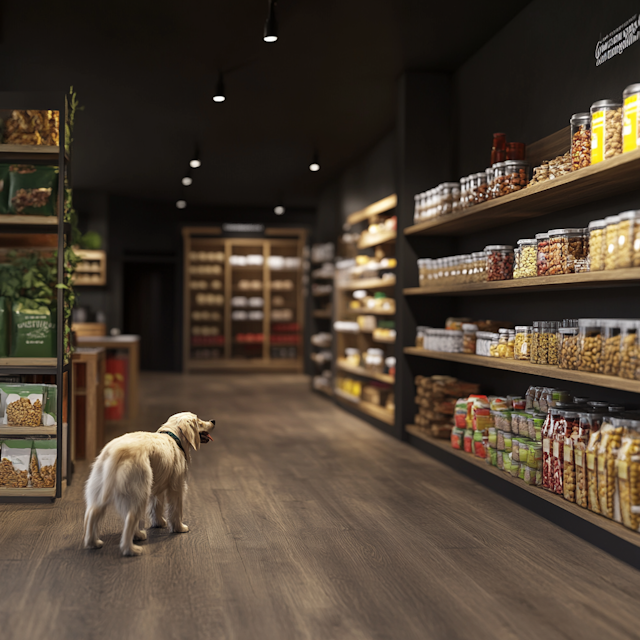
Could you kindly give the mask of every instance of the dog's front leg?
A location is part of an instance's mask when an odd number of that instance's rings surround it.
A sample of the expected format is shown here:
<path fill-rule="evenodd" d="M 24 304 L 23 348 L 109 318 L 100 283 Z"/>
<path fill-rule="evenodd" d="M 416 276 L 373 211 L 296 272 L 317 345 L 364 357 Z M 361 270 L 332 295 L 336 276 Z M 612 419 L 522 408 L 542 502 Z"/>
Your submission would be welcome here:
<path fill-rule="evenodd" d="M 163 528 L 167 526 L 167 521 L 164 516 L 165 506 L 165 492 L 163 492 L 151 498 L 150 511 L 151 527 L 154 528 L 158 527 Z"/>
<path fill-rule="evenodd" d="M 188 532 L 189 528 L 182 521 L 183 496 L 184 488 L 184 483 L 181 482 L 178 489 L 168 489 L 167 492 L 168 512 L 170 525 L 173 532 L 178 533 Z"/>

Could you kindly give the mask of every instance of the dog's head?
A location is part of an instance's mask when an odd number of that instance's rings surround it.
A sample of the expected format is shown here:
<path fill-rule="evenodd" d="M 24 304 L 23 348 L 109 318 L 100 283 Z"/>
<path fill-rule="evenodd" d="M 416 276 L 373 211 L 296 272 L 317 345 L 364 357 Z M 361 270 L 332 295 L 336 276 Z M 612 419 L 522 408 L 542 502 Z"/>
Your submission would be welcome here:
<path fill-rule="evenodd" d="M 215 427 L 215 420 L 201 420 L 194 414 L 190 412 L 183 412 L 171 416 L 161 428 L 166 430 L 167 427 L 177 435 L 181 435 L 194 450 L 199 450 L 201 442 L 204 445 L 212 439 L 209 434 Z"/>

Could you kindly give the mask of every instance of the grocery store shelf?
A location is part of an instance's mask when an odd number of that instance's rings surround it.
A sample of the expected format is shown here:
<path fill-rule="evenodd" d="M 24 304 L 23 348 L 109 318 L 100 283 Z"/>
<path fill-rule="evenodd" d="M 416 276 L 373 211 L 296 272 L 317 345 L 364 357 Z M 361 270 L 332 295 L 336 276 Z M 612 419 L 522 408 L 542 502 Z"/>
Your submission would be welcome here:
<path fill-rule="evenodd" d="M 395 242 L 397 237 L 397 233 L 395 229 L 391 230 L 375 233 L 370 233 L 367 231 L 363 231 L 357 244 L 357 249 L 364 249 L 369 248 L 390 242 Z"/>
<path fill-rule="evenodd" d="M 566 512 L 617 537 L 616 544 L 622 540 L 640 548 L 640 534 L 632 531 L 620 524 L 565 500 L 563 497 L 550 492 L 540 487 L 527 485 L 520 478 L 515 478 L 496 467 L 488 465 L 485 460 L 459 450 L 453 449 L 449 440 L 445 440 L 434 438 L 415 425 L 406 425 L 405 429 L 410 435 L 409 441 L 415 444 L 412 438 L 428 443 L 428 447 L 444 453 L 446 455 L 472 468 L 477 468 L 476 475 L 480 472 L 484 472 L 491 481 L 491 485 L 494 489 L 497 482 L 503 481 L 512 492 L 510 496 L 518 500 L 518 489 L 548 503 L 554 507 L 557 515 L 563 521 L 557 523 L 566 526 Z M 443 461 L 447 461 L 440 455 L 435 456 Z M 558 514 L 557 509 L 563 510 Z M 458 462 L 456 469 L 460 466 Z"/>
<path fill-rule="evenodd" d="M 332 317 L 332 311 L 329 309 L 317 309 L 313 311 L 313 315 L 315 318 L 326 319 L 331 319 Z"/>
<path fill-rule="evenodd" d="M 312 387 L 313 390 L 329 397 L 333 397 L 333 390 L 329 387 Z"/>
<path fill-rule="evenodd" d="M 37 155 L 50 154 L 59 154 L 60 150 L 60 146 L 36 145 L 4 144 L 0 144 L 0 154 L 33 154 Z"/>
<path fill-rule="evenodd" d="M 354 315 L 374 315 L 389 316 L 393 316 L 397 313 L 395 311 L 375 309 L 348 309 L 347 313 Z"/>
<path fill-rule="evenodd" d="M 352 291 L 360 289 L 377 289 L 394 287 L 396 283 L 396 276 L 385 278 L 371 278 L 351 281 L 340 285 L 338 289 L 345 291 Z"/>
<path fill-rule="evenodd" d="M 394 412 L 388 410 L 384 408 L 362 400 L 344 392 L 340 389 L 336 388 L 334 391 L 336 397 L 341 400 L 352 410 L 363 413 L 387 425 L 394 426 Z"/>
<path fill-rule="evenodd" d="M 28 487 L 22 488 L 0 487 L 0 497 L 36 497 L 40 498 L 44 497 L 51 498 L 55 498 L 55 488 L 38 488 Z"/>
<path fill-rule="evenodd" d="M 397 194 L 393 194 L 369 205 L 363 209 L 352 213 L 347 216 L 346 222 L 350 225 L 354 225 L 391 210 L 397 206 Z"/>
<path fill-rule="evenodd" d="M 11 358 L 0 358 L 0 371 L 9 374 L 40 374 L 44 375 L 51 374 L 55 374 L 57 370 L 57 358 L 29 358 L 25 357 L 19 358 L 13 357 Z"/>
<path fill-rule="evenodd" d="M 463 295 L 480 295 L 486 293 L 499 294 L 518 293 L 522 291 L 526 293 L 544 290 L 546 292 L 552 290 L 558 291 L 582 288 L 599 288 L 619 286 L 640 286 L 640 268 L 629 268 L 616 270 L 549 276 L 545 276 L 498 281 L 458 284 L 444 282 L 440 284 L 433 284 L 426 287 L 406 288 L 402 291 L 409 296 L 440 296 L 456 294 Z"/>
<path fill-rule="evenodd" d="M 227 370 L 253 372 L 277 370 L 294 371 L 301 371 L 302 367 L 302 362 L 298 359 L 262 359 L 262 356 L 257 358 L 217 359 L 191 359 L 187 361 L 185 368 L 188 371 L 208 371 Z"/>
<path fill-rule="evenodd" d="M 640 150 L 635 150 L 605 161 L 530 187 L 509 195 L 474 206 L 453 214 L 433 218 L 405 228 L 404 235 L 463 235 L 548 214 L 633 190 L 638 188 L 638 176 L 640 172 Z"/>
<path fill-rule="evenodd" d="M 338 388 L 334 388 L 334 395 L 337 397 L 349 402 L 350 404 L 355 405 L 360 405 L 361 401 L 359 397 L 349 394 Z"/>
<path fill-rule="evenodd" d="M 52 216 L 20 215 L 6 214 L 0 214 L 0 233 L 23 234 L 57 234 L 58 230 L 58 216 Z M 70 227 L 69 223 L 64 223 L 64 231 L 67 235 L 70 231 Z"/>
<path fill-rule="evenodd" d="M 640 393 L 640 381 L 631 380 L 594 373 L 561 369 L 556 366 L 531 364 L 527 361 L 520 361 L 503 358 L 497 358 L 466 354 L 456 353 L 436 352 L 414 347 L 404 347 L 404 353 L 421 357 L 473 365 L 488 368 L 505 370 L 525 374 L 573 382 L 636 393 Z"/>
<path fill-rule="evenodd" d="M 385 339 L 377 337 L 374 334 L 372 338 L 374 342 L 385 344 L 395 344 L 397 339 L 393 338 L 387 338 Z"/>
<path fill-rule="evenodd" d="M 0 437 L 25 436 L 46 436 L 57 435 L 57 426 L 20 427 L 21 426 L 4 426 L 0 426 Z"/>
<path fill-rule="evenodd" d="M 345 363 L 338 361 L 336 365 L 338 369 L 345 372 L 389 384 L 395 384 L 395 377 L 387 374 L 373 372 L 368 370 L 363 367 L 349 365 Z"/>

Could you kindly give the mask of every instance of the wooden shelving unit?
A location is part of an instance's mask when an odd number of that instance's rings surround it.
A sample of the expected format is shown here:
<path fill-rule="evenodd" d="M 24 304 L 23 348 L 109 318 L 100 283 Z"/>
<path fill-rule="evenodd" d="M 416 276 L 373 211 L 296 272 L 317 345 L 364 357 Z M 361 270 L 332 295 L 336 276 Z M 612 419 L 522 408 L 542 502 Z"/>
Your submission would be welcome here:
<path fill-rule="evenodd" d="M 315 309 L 313 312 L 313 317 L 319 319 L 326 319 L 330 320 L 332 317 L 332 313 L 331 309 Z"/>
<path fill-rule="evenodd" d="M 74 286 L 106 286 L 107 282 L 107 255 L 105 250 L 91 250 L 74 248 L 74 251 L 81 259 L 77 266 L 73 281 Z"/>
<path fill-rule="evenodd" d="M 183 231 L 184 253 L 184 316 L 183 367 L 185 371 L 222 370 L 282 370 L 303 371 L 302 337 L 304 328 L 304 301 L 302 293 L 302 256 L 307 234 L 303 229 L 265 229 L 265 237 L 223 237 L 219 227 L 185 227 Z M 298 260 L 299 267 L 278 268 L 270 263 L 270 258 L 279 257 Z M 234 306 L 233 297 L 261 298 L 263 306 Z M 260 264 L 240 265 L 233 256 L 250 256 L 261 256 Z M 258 312 L 262 314 L 260 319 L 239 319 L 235 311 Z M 260 287 L 247 286 L 245 281 L 260 281 Z M 290 283 L 287 289 L 278 285 L 283 281 Z M 287 340 L 279 341 L 279 336 L 287 334 Z M 246 338 L 238 339 L 238 335 L 250 335 L 251 339 Z M 292 327 L 285 332 L 280 330 L 287 325 Z"/>
<path fill-rule="evenodd" d="M 383 214 L 396 208 L 397 204 L 397 194 L 393 194 L 369 205 L 363 209 L 352 213 L 348 215 L 346 221 L 349 226 L 353 226 L 364 221 L 376 216 Z"/>
<path fill-rule="evenodd" d="M 448 283 L 444 281 L 440 285 L 437 281 L 426 287 L 406 288 L 402 291 L 408 296 L 433 296 L 523 293 L 552 290 L 556 291 L 577 289 L 582 288 L 586 289 L 631 286 L 640 286 L 640 268 L 616 269 L 615 270 L 525 278 L 509 280 L 462 284 Z"/>
<path fill-rule="evenodd" d="M 389 384 L 394 384 L 395 380 L 394 376 L 387 374 L 373 372 L 359 366 L 351 366 L 344 362 L 338 360 L 336 366 L 339 370 L 359 376 L 375 380 Z"/>
<path fill-rule="evenodd" d="M 387 230 L 376 233 L 370 233 L 367 231 L 363 231 L 357 245 L 358 249 L 365 249 L 375 247 L 387 243 L 394 243 L 397 237 L 397 233 L 395 229 L 393 230 Z"/>
<path fill-rule="evenodd" d="M 383 289 L 395 287 L 396 281 L 395 275 L 394 277 L 380 278 L 365 278 L 340 284 L 340 289 L 344 291 L 352 291 L 362 289 Z"/>
<path fill-rule="evenodd" d="M 367 315 L 390 316 L 395 316 L 396 312 L 391 310 L 375 309 L 347 309 L 344 313 L 351 315 Z"/>
<path fill-rule="evenodd" d="M 630 380 L 622 378 L 594 373 L 561 369 L 556 366 L 532 364 L 526 361 L 520 361 L 503 358 L 495 358 L 468 354 L 436 352 L 414 347 L 404 347 L 404 354 L 427 358 L 462 363 L 492 369 L 505 370 L 529 375 L 568 381 L 601 387 L 621 390 L 640 394 L 640 381 Z"/>
<path fill-rule="evenodd" d="M 640 172 L 640 150 L 636 150 L 542 183 L 528 187 L 518 192 L 468 208 L 453 214 L 432 218 L 405 228 L 404 235 L 463 235 L 552 213 L 637 189 Z"/>

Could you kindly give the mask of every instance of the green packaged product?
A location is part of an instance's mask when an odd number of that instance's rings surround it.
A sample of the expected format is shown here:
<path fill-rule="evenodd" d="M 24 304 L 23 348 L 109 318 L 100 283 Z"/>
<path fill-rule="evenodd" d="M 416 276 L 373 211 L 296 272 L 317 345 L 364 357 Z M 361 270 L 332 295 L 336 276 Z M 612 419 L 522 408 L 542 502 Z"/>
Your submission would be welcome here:
<path fill-rule="evenodd" d="M 10 357 L 56 357 L 56 322 L 55 311 L 45 307 L 40 307 L 36 309 L 27 309 L 23 303 L 17 303 L 12 309 Z"/>
<path fill-rule="evenodd" d="M 33 444 L 34 448 L 30 466 L 30 478 L 31 486 L 35 488 L 52 488 L 56 485 L 57 440 L 53 439 L 51 440 L 35 440 Z"/>
<path fill-rule="evenodd" d="M 9 164 L 0 164 L 0 214 L 5 214 L 9 213 L 8 203 L 9 183 Z"/>
<path fill-rule="evenodd" d="M 8 357 L 9 328 L 8 315 L 6 301 L 5 297 L 0 297 L 0 358 L 4 357 Z"/>
<path fill-rule="evenodd" d="M 28 486 L 28 474 L 32 448 L 32 440 L 20 439 L 6 440 L 2 443 L 0 453 L 0 486 L 4 486 L 12 488 L 23 488 Z"/>
<path fill-rule="evenodd" d="M 9 166 L 9 183 L 8 206 L 9 212 L 14 214 L 52 216 L 57 215 L 57 198 L 58 168 L 54 166 L 16 165 Z"/>
<path fill-rule="evenodd" d="M 25 427 L 52 426 L 57 424 L 56 416 L 57 412 L 57 386 L 45 384 L 29 384 L 5 383 L 0 385 L 0 424 Z"/>

